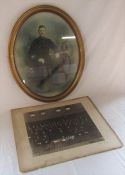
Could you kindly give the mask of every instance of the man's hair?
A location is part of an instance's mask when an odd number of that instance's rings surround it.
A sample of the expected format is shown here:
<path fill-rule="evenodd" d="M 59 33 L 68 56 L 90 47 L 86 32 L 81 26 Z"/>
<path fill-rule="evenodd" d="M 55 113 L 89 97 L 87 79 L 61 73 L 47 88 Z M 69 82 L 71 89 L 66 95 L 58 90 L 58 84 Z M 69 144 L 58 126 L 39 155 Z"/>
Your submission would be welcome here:
<path fill-rule="evenodd" d="M 46 26 L 44 25 L 40 25 L 39 24 L 38 29 L 43 28 L 47 29 L 46 28 Z"/>

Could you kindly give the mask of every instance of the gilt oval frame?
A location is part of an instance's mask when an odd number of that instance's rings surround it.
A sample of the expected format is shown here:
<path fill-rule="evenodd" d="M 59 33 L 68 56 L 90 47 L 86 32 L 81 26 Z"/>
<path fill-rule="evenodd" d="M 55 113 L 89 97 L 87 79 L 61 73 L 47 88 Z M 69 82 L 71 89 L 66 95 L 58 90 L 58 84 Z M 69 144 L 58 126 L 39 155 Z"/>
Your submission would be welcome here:
<path fill-rule="evenodd" d="M 77 25 L 71 17 L 65 12 L 61 9 L 60 8 L 48 5 L 39 5 L 28 10 L 24 13 L 21 16 L 17 21 L 14 26 L 11 33 L 10 37 L 9 46 L 9 61 L 11 70 L 14 77 L 16 81 L 23 91 L 31 97 L 35 99 L 40 101 L 49 102 L 56 101 L 62 99 L 72 92 L 74 88 L 75 88 L 79 81 L 83 71 L 85 62 L 85 55 L 84 46 L 81 34 L 79 29 Z M 18 45 L 18 49 L 15 49 L 19 43 L 17 45 L 18 39 L 18 34 L 20 37 L 20 32 L 24 26 L 27 21 L 35 15 L 42 15 L 45 14 L 52 15 L 54 21 L 54 16 L 61 19 L 67 24 L 73 33 L 74 34 L 77 46 L 76 52 L 78 51 L 77 55 L 78 59 L 77 68 L 74 78 L 68 86 L 62 92 L 55 94 L 57 95 L 52 95 L 50 96 L 37 93 L 30 89 L 25 83 L 20 72 L 19 71 L 18 61 L 19 61 L 16 56 L 16 51 L 14 51 L 19 49 L 19 47 Z M 61 26 L 59 25 L 58 27 L 60 28 Z M 76 64 L 75 62 L 74 66 Z"/>

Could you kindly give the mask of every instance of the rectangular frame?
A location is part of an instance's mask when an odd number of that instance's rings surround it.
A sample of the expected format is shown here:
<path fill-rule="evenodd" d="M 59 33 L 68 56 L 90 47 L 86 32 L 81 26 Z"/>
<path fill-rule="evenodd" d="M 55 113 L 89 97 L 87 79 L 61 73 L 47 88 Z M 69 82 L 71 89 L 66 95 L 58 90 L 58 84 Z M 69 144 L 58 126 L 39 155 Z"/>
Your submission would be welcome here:
<path fill-rule="evenodd" d="M 24 172 L 28 171 L 42 167 L 45 167 L 50 165 L 55 164 L 74 159 L 106 151 L 121 147 L 122 143 L 114 132 L 102 116 L 93 103 L 90 99 L 89 97 L 81 97 L 83 98 L 79 98 L 72 100 L 64 101 L 56 103 L 57 102 L 53 103 L 50 104 L 23 108 L 15 109 L 11 110 L 12 116 L 13 126 L 14 132 L 17 151 L 20 170 Z M 30 145 L 27 132 L 24 116 L 25 113 L 37 111 L 42 110 L 48 110 L 54 108 L 67 106 L 66 105 L 78 104 L 76 103 L 81 103 L 81 104 L 84 108 L 104 139 L 99 141 L 90 143 L 82 144 L 82 143 L 70 148 L 62 150 L 44 154 L 43 155 L 35 156 L 32 153 L 31 145 Z"/>

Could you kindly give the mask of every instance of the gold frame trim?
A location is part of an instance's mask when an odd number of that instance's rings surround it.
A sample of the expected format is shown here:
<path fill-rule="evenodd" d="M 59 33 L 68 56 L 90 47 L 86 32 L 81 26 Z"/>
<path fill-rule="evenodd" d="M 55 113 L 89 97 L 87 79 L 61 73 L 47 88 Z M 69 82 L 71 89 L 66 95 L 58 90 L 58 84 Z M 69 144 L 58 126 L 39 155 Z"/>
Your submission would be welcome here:
<path fill-rule="evenodd" d="M 74 21 L 67 13 L 60 9 L 60 8 L 48 5 L 40 5 L 30 9 L 21 15 L 21 16 L 17 21 L 14 26 L 11 33 L 9 43 L 9 61 L 11 70 L 14 77 L 17 83 L 25 93 L 29 95 L 31 97 L 37 100 L 46 102 L 50 102 L 59 100 L 65 97 L 70 93 L 71 93 L 78 83 L 82 74 L 84 68 L 85 62 L 85 54 L 83 42 L 82 37 L 80 31 L 78 27 Z M 15 43 L 17 34 L 24 22 L 31 16 L 40 12 L 49 12 L 57 14 L 59 16 L 65 20 L 70 26 L 74 33 L 75 34 L 79 50 L 79 63 L 76 75 L 76 77 L 70 86 L 64 91 L 58 95 L 51 97 L 46 97 L 39 95 L 36 94 L 30 91 L 31 90 L 27 87 L 25 85 L 21 79 L 19 74 L 15 63 L 14 50 Z"/>

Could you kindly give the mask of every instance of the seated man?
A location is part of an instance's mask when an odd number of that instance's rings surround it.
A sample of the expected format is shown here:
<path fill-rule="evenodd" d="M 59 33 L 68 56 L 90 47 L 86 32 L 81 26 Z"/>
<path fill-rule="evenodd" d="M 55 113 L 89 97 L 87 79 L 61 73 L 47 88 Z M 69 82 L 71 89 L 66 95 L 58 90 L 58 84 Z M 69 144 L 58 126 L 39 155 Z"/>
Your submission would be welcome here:
<path fill-rule="evenodd" d="M 34 83 L 35 83 L 39 84 L 40 82 L 51 74 L 52 68 L 51 52 L 55 52 L 56 50 L 56 46 L 52 40 L 46 37 L 45 36 L 47 28 L 43 25 L 41 25 L 38 27 L 38 31 L 39 37 L 33 40 L 30 47 L 28 54 L 28 58 L 27 62 L 28 66 L 32 69 L 33 73 L 31 79 L 32 82 L 34 78 Z"/>

